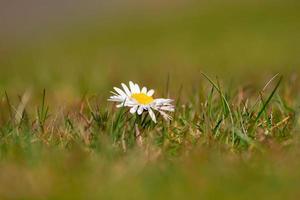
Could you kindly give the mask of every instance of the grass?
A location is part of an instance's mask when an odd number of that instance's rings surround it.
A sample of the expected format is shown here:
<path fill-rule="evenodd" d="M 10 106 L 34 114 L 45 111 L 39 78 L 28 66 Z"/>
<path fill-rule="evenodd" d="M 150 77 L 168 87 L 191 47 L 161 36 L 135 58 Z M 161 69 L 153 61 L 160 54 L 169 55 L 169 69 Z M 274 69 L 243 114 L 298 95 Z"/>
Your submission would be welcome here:
<path fill-rule="evenodd" d="M 275 76 L 259 91 L 253 92 L 251 87 L 226 91 L 221 83 L 203 74 L 202 88 L 189 98 L 177 97 L 176 111 L 170 123 L 158 117 L 158 123 L 154 124 L 146 113 L 139 117 L 130 114 L 127 109 L 119 109 L 98 98 L 86 96 L 72 107 L 53 111 L 47 102 L 47 94 L 45 90 L 37 99 L 41 99 L 40 105 L 33 109 L 24 104 L 26 93 L 16 101 L 6 93 L 6 97 L 1 104 L 2 115 L 1 120 L 0 148 L 1 170 L 0 184 L 2 189 L 0 193 L 1 198 L 49 199 L 116 198 L 134 199 L 171 198 L 180 199 L 185 197 L 194 198 L 215 198 L 230 199 L 234 197 L 247 199 L 250 192 L 262 198 L 271 196 L 276 199 L 286 198 L 293 199 L 291 194 L 298 195 L 299 174 L 296 170 L 300 163 L 296 159 L 299 152 L 298 145 L 298 111 L 296 105 L 297 93 L 292 91 L 292 86 L 286 88 L 281 85 L 282 77 Z M 286 89 L 291 96 L 286 96 Z"/>

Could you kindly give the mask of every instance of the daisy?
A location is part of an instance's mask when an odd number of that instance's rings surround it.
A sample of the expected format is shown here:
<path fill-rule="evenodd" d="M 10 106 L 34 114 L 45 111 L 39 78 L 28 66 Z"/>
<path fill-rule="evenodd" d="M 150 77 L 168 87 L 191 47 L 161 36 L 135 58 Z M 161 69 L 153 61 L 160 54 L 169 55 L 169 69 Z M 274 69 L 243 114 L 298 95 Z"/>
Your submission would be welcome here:
<path fill-rule="evenodd" d="M 152 120 L 156 123 L 156 118 L 154 110 L 158 112 L 167 120 L 171 120 L 173 118 L 165 112 L 167 111 L 174 112 L 174 107 L 171 103 L 174 101 L 171 99 L 167 99 L 161 98 L 153 99 L 154 90 L 152 89 L 149 90 L 145 87 L 140 88 L 139 85 L 134 83 L 131 80 L 129 83 L 129 87 L 123 83 L 121 85 L 122 89 L 114 87 L 114 91 L 110 92 L 113 94 L 107 101 L 118 102 L 117 108 L 124 107 L 130 107 L 130 113 L 135 114 L 141 115 L 144 111 L 148 112 Z"/>

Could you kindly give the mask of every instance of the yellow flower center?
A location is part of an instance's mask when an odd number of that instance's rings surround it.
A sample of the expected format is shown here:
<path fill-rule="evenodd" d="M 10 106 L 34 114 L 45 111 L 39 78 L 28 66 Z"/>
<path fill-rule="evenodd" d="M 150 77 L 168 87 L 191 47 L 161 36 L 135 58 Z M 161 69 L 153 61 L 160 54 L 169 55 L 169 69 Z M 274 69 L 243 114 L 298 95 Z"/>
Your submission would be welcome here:
<path fill-rule="evenodd" d="M 155 100 L 150 96 L 147 95 L 143 93 L 134 93 L 136 94 L 132 94 L 131 97 L 134 99 L 140 104 L 146 105 L 149 104 Z"/>

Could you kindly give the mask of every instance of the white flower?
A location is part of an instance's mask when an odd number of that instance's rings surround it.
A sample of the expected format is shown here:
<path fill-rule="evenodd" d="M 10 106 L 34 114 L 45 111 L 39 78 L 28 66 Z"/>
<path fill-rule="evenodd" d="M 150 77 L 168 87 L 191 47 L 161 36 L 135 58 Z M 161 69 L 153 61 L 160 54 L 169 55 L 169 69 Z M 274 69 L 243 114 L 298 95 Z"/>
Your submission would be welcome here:
<path fill-rule="evenodd" d="M 171 99 L 165 99 L 161 98 L 155 99 L 152 97 L 154 93 L 154 89 L 147 90 L 147 88 L 145 87 L 140 88 L 139 85 L 134 83 L 131 80 L 129 83 L 129 88 L 123 83 L 121 83 L 123 90 L 114 86 L 114 91 L 110 92 L 113 94 L 107 101 L 119 102 L 118 107 L 130 107 L 130 113 L 134 114 L 136 111 L 139 116 L 145 111 L 149 111 L 148 112 L 152 120 L 156 123 L 156 117 L 153 111 L 154 110 L 158 111 L 165 119 L 170 120 L 173 118 L 165 112 L 167 111 L 174 112 L 174 107 L 171 103 L 174 101 Z"/>

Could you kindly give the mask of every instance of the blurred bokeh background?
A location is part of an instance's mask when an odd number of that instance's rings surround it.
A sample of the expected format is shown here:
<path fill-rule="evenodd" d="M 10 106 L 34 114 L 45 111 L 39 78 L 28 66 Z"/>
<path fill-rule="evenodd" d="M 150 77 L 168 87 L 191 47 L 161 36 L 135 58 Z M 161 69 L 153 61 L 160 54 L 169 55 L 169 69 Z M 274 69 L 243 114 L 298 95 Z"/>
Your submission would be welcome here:
<path fill-rule="evenodd" d="M 87 92 L 107 93 L 111 85 L 133 80 L 143 84 L 150 84 L 154 89 L 165 83 L 169 76 L 171 81 L 171 87 L 177 89 L 183 84 L 187 89 L 198 83 L 201 71 L 226 79 L 239 81 L 256 80 L 262 76 L 264 81 L 277 72 L 289 75 L 298 71 L 300 63 L 300 2 L 291 0 L 247 0 L 243 1 L 233 0 L 194 1 L 126 0 L 97 1 L 93 0 L 82 1 L 78 0 L 33 0 L 21 1 L 1 0 L 0 5 L 0 88 L 10 91 L 23 91 L 28 88 L 53 90 L 75 94 L 81 94 Z"/>

